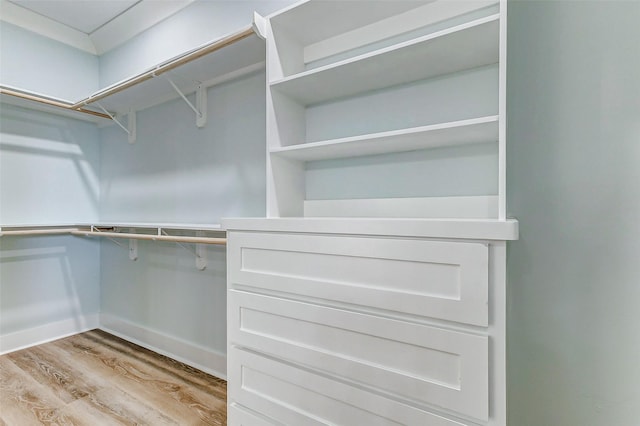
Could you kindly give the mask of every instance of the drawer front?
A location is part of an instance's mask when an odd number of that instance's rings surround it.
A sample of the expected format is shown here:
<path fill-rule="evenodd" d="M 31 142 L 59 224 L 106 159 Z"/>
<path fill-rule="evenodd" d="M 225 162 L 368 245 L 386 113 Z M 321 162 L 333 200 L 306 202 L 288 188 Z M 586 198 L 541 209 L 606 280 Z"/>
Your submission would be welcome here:
<path fill-rule="evenodd" d="M 273 424 L 300 425 L 386 425 L 470 426 L 475 424 L 464 421 L 449 419 L 384 397 L 296 366 L 269 358 L 232 346 L 230 350 L 229 391 L 234 400 L 231 404 L 229 425 L 243 425 L 240 415 L 249 422 L 251 418 L 248 413 L 242 413 L 238 406 L 248 406 L 271 419 L 273 423 L 260 419 L 251 425 Z"/>
<path fill-rule="evenodd" d="M 488 337 L 406 322 L 314 304 L 235 290 L 228 292 L 228 337 L 230 344 L 240 346 L 321 371 L 328 375 L 358 382 L 369 388 L 397 395 L 401 398 L 447 409 L 481 420 L 488 419 Z M 238 376 L 229 381 L 238 383 Z"/>
<path fill-rule="evenodd" d="M 255 414 L 234 402 L 233 402 L 228 405 L 227 422 L 228 425 L 237 426 L 278 426 L 278 424 L 272 421 L 270 421 L 259 415 Z"/>
<path fill-rule="evenodd" d="M 335 236 L 230 232 L 228 241 L 229 288 L 250 287 L 256 291 L 265 290 L 285 292 L 297 295 L 423 316 L 481 326 L 488 326 L 488 245 L 480 243 L 472 243 Z"/>

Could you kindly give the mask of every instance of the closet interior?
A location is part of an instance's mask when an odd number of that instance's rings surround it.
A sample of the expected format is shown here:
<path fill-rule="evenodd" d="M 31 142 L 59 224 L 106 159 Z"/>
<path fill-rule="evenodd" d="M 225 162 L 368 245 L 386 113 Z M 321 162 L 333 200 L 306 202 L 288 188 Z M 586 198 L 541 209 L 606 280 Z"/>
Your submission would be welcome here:
<path fill-rule="evenodd" d="M 265 17 L 255 14 L 251 25 L 188 51 L 72 102 L 7 85 L 0 87 L 2 101 L 0 153 L 1 353 L 97 327 L 228 380 L 228 424 L 375 424 L 506 425 L 505 344 L 505 291 L 506 241 L 518 238 L 518 221 L 506 217 L 506 1 L 307 1 L 294 3 Z"/>

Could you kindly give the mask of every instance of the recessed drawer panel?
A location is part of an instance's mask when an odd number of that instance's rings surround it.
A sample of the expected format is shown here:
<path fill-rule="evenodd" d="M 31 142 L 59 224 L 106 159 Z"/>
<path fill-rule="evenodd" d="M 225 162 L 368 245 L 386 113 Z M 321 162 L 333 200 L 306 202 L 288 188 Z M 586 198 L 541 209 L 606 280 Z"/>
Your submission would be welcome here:
<path fill-rule="evenodd" d="M 280 291 L 305 296 L 483 326 L 488 325 L 488 245 L 480 243 L 469 243 L 312 235 L 243 233 L 230 233 L 228 244 L 229 287 L 246 286 L 265 290 Z"/>
<path fill-rule="evenodd" d="M 229 340 L 231 344 L 253 349 L 269 355 L 324 371 L 328 374 L 359 382 L 371 387 L 395 394 L 403 398 L 441 407 L 482 420 L 488 419 L 488 337 L 416 324 L 323 306 L 240 291 L 229 290 Z"/>
<path fill-rule="evenodd" d="M 259 414 L 254 413 L 243 407 L 233 402 L 228 405 L 227 424 L 231 426 L 277 426 L 278 424 L 273 421 L 268 420 Z"/>
<path fill-rule="evenodd" d="M 232 346 L 230 350 L 229 389 L 230 394 L 235 396 L 234 404 L 249 406 L 272 419 L 274 424 L 299 425 L 383 425 L 387 426 L 396 425 L 463 426 L 475 424 L 469 422 L 453 420 L 364 390 L 288 363 L 264 357 L 258 354 Z"/>

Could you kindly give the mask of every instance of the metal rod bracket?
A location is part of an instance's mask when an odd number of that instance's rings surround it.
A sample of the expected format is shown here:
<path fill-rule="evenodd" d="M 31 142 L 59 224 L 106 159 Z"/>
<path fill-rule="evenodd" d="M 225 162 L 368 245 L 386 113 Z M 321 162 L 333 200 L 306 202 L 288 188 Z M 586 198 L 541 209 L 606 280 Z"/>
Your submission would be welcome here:
<path fill-rule="evenodd" d="M 138 240 L 134 239 L 129 239 L 129 259 L 135 262 L 138 258 Z M 129 232 L 133 234 L 137 232 L 135 232 L 135 228 L 130 228 Z"/>
<path fill-rule="evenodd" d="M 137 137 L 137 133 L 136 114 L 135 110 L 131 109 L 128 114 L 128 140 L 130 144 L 136 143 L 135 142 Z"/>
<path fill-rule="evenodd" d="M 129 129 L 122 124 L 118 119 L 118 118 L 106 110 L 100 103 L 96 102 L 94 103 L 106 114 L 123 130 L 130 136 L 131 136 Z"/>
<path fill-rule="evenodd" d="M 204 88 L 202 84 L 199 85 L 196 94 L 196 107 L 191 103 L 186 96 L 171 79 L 167 74 L 162 74 L 169 83 L 178 94 L 195 113 L 196 115 L 196 125 L 201 128 L 206 124 L 206 88 Z"/>
<path fill-rule="evenodd" d="M 201 271 L 205 270 L 207 266 L 207 262 L 205 244 L 196 244 L 195 246 L 196 250 L 196 265 L 197 269 Z M 197 231 L 196 234 L 197 237 L 204 237 L 204 233 L 201 231 Z"/>

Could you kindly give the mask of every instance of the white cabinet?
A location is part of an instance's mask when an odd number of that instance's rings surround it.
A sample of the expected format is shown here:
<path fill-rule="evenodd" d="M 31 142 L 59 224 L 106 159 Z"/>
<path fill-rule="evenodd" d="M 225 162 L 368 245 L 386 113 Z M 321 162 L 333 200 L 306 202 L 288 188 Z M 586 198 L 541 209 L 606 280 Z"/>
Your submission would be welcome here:
<path fill-rule="evenodd" d="M 386 223 L 387 235 L 355 234 L 303 232 L 291 232 L 292 226 L 284 219 L 253 220 L 234 219 L 225 221 L 228 232 L 228 361 L 230 425 L 238 424 L 231 413 L 248 411 L 270 424 L 413 424 L 417 425 L 482 424 L 504 424 L 504 384 L 504 277 L 505 241 L 492 241 L 490 231 L 485 239 L 442 240 L 396 236 L 392 225 Z M 281 221 L 279 232 L 268 232 L 272 221 Z"/>
<path fill-rule="evenodd" d="M 310 1 L 302 2 L 267 18 L 267 218 L 222 220 L 228 234 L 228 389 L 229 425 L 481 425 L 504 426 L 506 422 L 505 347 L 506 241 L 517 238 L 517 221 L 505 217 L 505 182 L 504 95 L 506 2 L 452 1 Z"/>

